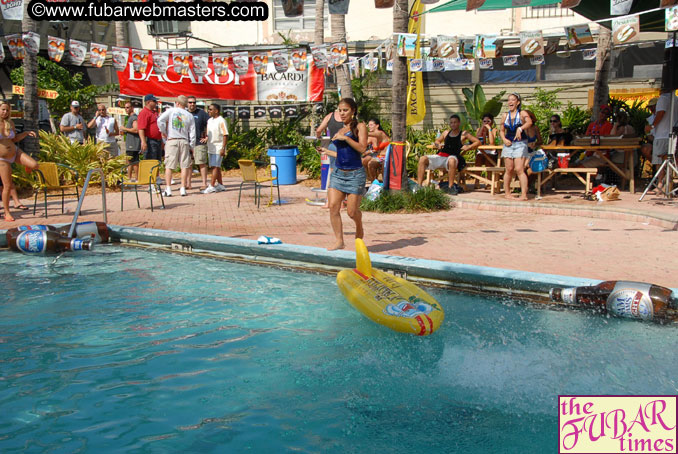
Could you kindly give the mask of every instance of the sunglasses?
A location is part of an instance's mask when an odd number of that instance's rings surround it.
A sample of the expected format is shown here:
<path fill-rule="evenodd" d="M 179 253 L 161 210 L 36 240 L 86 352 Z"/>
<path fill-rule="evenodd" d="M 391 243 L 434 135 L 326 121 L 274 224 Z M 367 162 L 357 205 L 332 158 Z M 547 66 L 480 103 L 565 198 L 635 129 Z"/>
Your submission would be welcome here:
<path fill-rule="evenodd" d="M 193 102 L 189 101 L 188 100 L 188 104 L 196 104 L 196 103 L 194 100 Z"/>
<path fill-rule="evenodd" d="M 561 121 L 553 119 L 549 121 L 552 123 L 558 123 Z"/>

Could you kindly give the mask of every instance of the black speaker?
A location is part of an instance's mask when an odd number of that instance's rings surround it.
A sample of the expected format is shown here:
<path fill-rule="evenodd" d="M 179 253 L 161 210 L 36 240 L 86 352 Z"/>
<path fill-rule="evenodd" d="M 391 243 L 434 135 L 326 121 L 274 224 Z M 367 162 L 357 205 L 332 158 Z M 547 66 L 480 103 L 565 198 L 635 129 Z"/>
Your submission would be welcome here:
<path fill-rule="evenodd" d="M 674 47 L 666 48 L 665 51 L 662 73 L 662 90 L 678 90 L 678 47 Z"/>

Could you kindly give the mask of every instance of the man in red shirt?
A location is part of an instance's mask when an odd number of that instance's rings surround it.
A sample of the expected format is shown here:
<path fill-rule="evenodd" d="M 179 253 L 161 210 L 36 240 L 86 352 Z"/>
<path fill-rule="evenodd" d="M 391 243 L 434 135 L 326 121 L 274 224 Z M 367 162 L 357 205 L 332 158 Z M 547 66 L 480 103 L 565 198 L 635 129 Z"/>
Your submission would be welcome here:
<path fill-rule="evenodd" d="M 138 115 L 137 123 L 138 127 L 139 135 L 141 142 L 141 151 L 144 155 L 144 159 L 151 159 L 162 160 L 162 137 L 157 124 L 158 115 L 157 108 L 157 98 L 151 94 L 147 94 L 144 98 L 145 106 Z"/>
<path fill-rule="evenodd" d="M 612 113 L 612 111 L 609 105 L 603 105 L 600 107 L 599 118 L 597 121 L 594 121 L 589 124 L 586 132 L 586 136 L 591 136 L 592 134 L 596 134 L 600 136 L 609 136 L 612 130 L 613 125 L 608 119 Z"/>

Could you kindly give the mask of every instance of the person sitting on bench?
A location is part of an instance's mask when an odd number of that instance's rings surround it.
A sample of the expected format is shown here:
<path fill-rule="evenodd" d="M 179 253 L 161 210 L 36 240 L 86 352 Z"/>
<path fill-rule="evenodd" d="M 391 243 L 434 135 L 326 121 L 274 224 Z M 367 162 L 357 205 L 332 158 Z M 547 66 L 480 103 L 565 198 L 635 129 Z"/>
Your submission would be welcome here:
<path fill-rule="evenodd" d="M 367 182 L 370 183 L 377 178 L 378 174 L 382 171 L 386 149 L 390 143 L 390 138 L 383 130 L 378 119 L 374 118 L 369 120 L 368 125 L 368 149 L 364 155 L 362 161 L 367 173 Z"/>
<path fill-rule="evenodd" d="M 449 185 L 446 191 L 452 195 L 456 195 L 462 190 L 454 181 L 457 171 L 461 172 L 467 164 L 461 152 L 477 148 L 481 143 L 476 137 L 465 131 L 460 130 L 461 121 L 458 115 L 452 114 L 449 121 L 450 128 L 442 133 L 436 140 L 434 145 L 438 152 L 436 155 L 427 155 L 423 156 L 419 159 L 417 179 L 417 183 L 421 186 L 423 182 L 426 170 L 431 170 L 444 169 L 448 171 L 448 177 Z M 462 145 L 464 141 L 470 142 L 470 144 Z"/>

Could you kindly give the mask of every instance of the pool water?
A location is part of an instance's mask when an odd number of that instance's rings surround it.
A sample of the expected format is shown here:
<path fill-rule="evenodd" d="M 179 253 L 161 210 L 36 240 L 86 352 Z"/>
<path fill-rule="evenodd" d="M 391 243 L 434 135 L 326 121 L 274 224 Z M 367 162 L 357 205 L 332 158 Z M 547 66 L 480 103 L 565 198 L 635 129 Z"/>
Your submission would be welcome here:
<path fill-rule="evenodd" d="M 678 369 L 675 328 L 609 318 L 586 312 L 550 310 L 462 293 L 430 289 L 446 310 L 446 319 L 439 331 L 426 338 L 398 334 L 367 320 L 345 301 L 332 276 L 309 274 L 139 249 L 105 246 L 92 253 L 60 257 L 29 257 L 9 252 L 0 254 L 3 296 L 0 306 L 0 452 L 180 452 L 184 453 L 371 452 L 420 453 L 443 452 L 554 452 L 557 445 L 557 394 L 677 394 Z"/>

